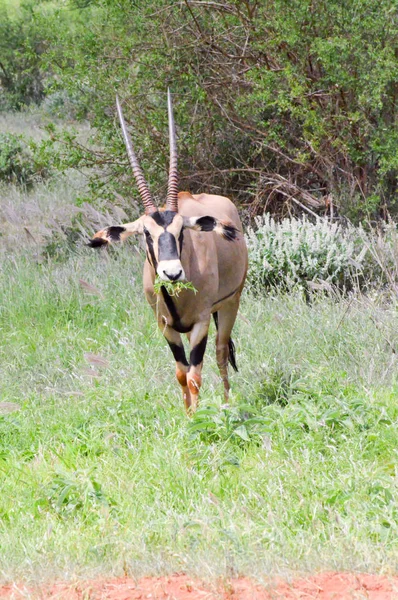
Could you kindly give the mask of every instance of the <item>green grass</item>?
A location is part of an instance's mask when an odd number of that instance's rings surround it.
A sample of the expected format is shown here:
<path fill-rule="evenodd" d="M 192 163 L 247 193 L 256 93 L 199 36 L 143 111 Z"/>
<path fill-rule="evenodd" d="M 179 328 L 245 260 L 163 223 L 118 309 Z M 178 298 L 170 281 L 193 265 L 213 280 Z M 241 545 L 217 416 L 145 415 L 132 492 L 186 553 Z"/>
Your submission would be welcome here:
<path fill-rule="evenodd" d="M 398 345 L 397 308 L 391 298 L 354 296 L 344 299 L 319 295 L 310 307 L 300 295 L 244 296 L 234 331 L 239 372 L 231 374 L 232 395 L 230 407 L 223 406 L 223 391 L 216 366 L 213 325 L 206 354 L 200 408 L 192 420 L 186 417 L 170 351 L 144 298 L 141 283 L 142 256 L 131 243 L 107 253 L 96 253 L 77 244 L 71 253 L 65 232 L 72 227 L 89 233 L 123 217 L 104 202 L 102 214 L 76 200 L 84 191 L 84 176 L 69 175 L 42 183 L 28 192 L 14 186 L 0 186 L 0 581 L 87 577 L 100 573 L 141 575 L 183 571 L 206 578 L 244 574 L 260 578 L 272 574 L 321 569 L 353 569 L 396 572 L 398 558 L 397 353 Z M 1 130 L 24 128 L 24 117 L 0 121 Z M 78 204 L 82 214 L 77 223 L 73 219 Z"/>
<path fill-rule="evenodd" d="M 396 348 L 398 344 L 396 307 L 361 298 L 337 299 L 319 298 L 309 307 L 300 296 L 244 297 L 234 333 L 239 373 L 231 375 L 232 395 L 230 409 L 222 405 L 222 387 L 216 370 L 213 329 L 206 355 L 200 409 L 193 419 L 186 418 L 170 352 L 142 295 L 141 258 L 128 245 L 110 255 L 81 250 L 64 262 L 38 263 L 31 256 L 5 255 L 0 266 L 0 403 L 17 403 L 21 409 L 6 414 L 7 404 L 0 404 L 0 494 L 0 576 L 1 580 L 40 579 L 57 576 L 66 578 L 126 572 L 136 575 L 184 570 L 205 577 L 243 573 L 257 577 L 300 570 L 345 568 L 375 571 L 396 571 L 398 557 L 397 420 Z"/>

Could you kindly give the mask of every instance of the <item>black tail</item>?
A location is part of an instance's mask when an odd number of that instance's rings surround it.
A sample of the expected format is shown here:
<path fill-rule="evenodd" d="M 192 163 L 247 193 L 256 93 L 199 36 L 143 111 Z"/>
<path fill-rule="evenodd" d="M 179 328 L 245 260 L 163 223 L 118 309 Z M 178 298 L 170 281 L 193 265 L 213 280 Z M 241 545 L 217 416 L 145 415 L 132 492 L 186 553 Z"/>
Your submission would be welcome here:
<path fill-rule="evenodd" d="M 237 372 L 238 370 L 236 362 L 235 346 L 233 341 L 231 337 L 228 343 L 229 351 L 229 355 L 228 359 L 233 369 Z M 216 328 L 218 331 L 218 312 L 214 312 L 213 314 L 213 318 L 215 323 Z"/>
<path fill-rule="evenodd" d="M 229 362 L 234 370 L 237 372 L 238 370 L 236 362 L 235 351 L 235 346 L 233 341 L 231 337 L 228 343 L 229 349 Z"/>

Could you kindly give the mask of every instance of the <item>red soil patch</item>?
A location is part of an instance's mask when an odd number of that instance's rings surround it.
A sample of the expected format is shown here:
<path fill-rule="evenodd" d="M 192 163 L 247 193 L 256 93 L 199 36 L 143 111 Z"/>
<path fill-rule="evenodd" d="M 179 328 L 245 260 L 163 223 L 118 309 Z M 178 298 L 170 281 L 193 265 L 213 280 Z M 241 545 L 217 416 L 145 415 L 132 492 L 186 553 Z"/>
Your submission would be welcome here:
<path fill-rule="evenodd" d="M 319 575 L 298 579 L 288 582 L 279 579 L 271 581 L 266 585 L 261 586 L 245 578 L 241 578 L 223 582 L 216 585 L 203 584 L 184 575 L 178 574 L 166 577 L 147 577 L 137 581 L 127 578 L 81 582 L 73 584 L 57 583 L 47 587 L 34 588 L 16 584 L 0 587 L 0 598 L 10 600 L 20 600 L 28 598 L 62 600 L 270 600 L 398 600 L 398 577 L 389 577 L 376 575 L 343 573 L 324 573 Z"/>

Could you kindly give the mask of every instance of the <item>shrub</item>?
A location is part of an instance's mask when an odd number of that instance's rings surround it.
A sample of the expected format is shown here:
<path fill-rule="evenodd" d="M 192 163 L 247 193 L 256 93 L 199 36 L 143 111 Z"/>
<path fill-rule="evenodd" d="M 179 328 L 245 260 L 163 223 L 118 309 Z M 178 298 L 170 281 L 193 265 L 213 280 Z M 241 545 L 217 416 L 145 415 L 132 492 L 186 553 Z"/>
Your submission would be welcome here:
<path fill-rule="evenodd" d="M 78 96 L 89 109 L 88 114 L 103 155 L 94 155 L 99 167 L 113 168 L 112 183 L 125 180 L 125 151 L 120 135 L 115 135 L 114 91 L 123 99 L 126 119 L 134 134 L 134 143 L 145 158 L 145 173 L 151 183 L 165 187 L 165 165 L 168 153 L 167 138 L 166 88 L 172 86 L 179 134 L 180 166 L 186 186 L 194 190 L 216 186 L 222 193 L 251 204 L 253 211 L 271 210 L 281 216 L 300 209 L 303 204 L 318 214 L 342 214 L 356 220 L 397 214 L 396 196 L 398 181 L 397 129 L 395 121 L 397 65 L 396 52 L 398 25 L 391 0 L 309 2 L 305 0 L 284 3 L 280 0 L 204 2 L 176 2 L 152 0 L 145 2 L 75 0 L 76 9 L 71 12 L 69 3 L 49 3 L 40 18 L 42 3 L 34 3 L 37 26 L 43 28 L 47 37 L 41 67 L 46 69 L 46 89 Z M 48 5 L 58 5 L 53 14 Z M 75 146 L 71 145 L 71 156 L 75 156 Z"/>
<path fill-rule="evenodd" d="M 54 117 L 66 119 L 71 119 L 75 120 L 77 117 L 81 118 L 86 116 L 87 110 L 83 103 L 80 99 L 77 94 L 70 94 L 65 90 L 58 90 L 52 93 L 49 93 L 43 101 L 42 106 L 45 112 Z"/>
<path fill-rule="evenodd" d="M 31 184 L 38 178 L 42 178 L 47 175 L 47 170 L 42 162 L 37 160 L 23 137 L 9 133 L 2 133 L 0 136 L 0 179 L 8 183 L 14 183 L 27 186 Z"/>
<path fill-rule="evenodd" d="M 298 285 L 306 287 L 307 283 L 319 281 L 339 286 L 352 287 L 354 278 L 360 282 L 367 267 L 367 248 L 366 235 L 362 228 L 349 227 L 344 228 L 340 225 L 320 219 L 313 223 L 305 219 L 285 219 L 278 223 L 267 214 L 255 219 L 256 228 L 249 228 L 246 236 L 249 252 L 249 263 L 248 282 L 251 289 L 257 292 L 273 287 L 288 289 Z"/>
<path fill-rule="evenodd" d="M 10 3 L 0 3 L 0 51 L 1 55 L 0 84 L 1 91 L 0 110 L 19 109 L 32 103 L 39 103 L 44 95 L 44 73 L 41 67 L 41 58 L 45 48 L 45 39 L 44 28 L 35 16 L 34 12 L 36 3 L 30 0 L 18 3 L 19 7 L 12 7 Z"/>
<path fill-rule="evenodd" d="M 268 420 L 260 415 L 256 408 L 248 404 L 241 404 L 232 407 L 226 404 L 219 407 L 214 404 L 208 404 L 199 407 L 188 424 L 187 428 L 192 439 L 199 438 L 202 442 L 213 443 L 221 442 L 225 443 L 228 441 L 239 446 L 243 447 L 251 442 L 262 443 L 264 435 L 268 432 Z"/>
<path fill-rule="evenodd" d="M 76 470 L 72 472 L 64 471 L 56 471 L 51 474 L 52 478 L 47 487 L 43 489 L 42 496 L 38 499 L 37 504 L 42 510 L 53 510 L 60 517 L 66 517 L 80 511 L 90 513 L 95 519 L 96 509 L 102 506 L 108 507 L 111 505 L 102 489 L 101 484 L 97 481 L 93 471 L 88 471 Z"/>

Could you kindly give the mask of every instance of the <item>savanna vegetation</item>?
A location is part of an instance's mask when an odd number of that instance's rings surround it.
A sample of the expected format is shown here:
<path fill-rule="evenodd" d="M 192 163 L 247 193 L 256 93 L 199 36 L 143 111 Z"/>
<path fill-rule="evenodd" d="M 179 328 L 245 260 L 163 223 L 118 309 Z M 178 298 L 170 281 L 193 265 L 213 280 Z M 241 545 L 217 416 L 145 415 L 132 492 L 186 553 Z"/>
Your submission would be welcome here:
<path fill-rule="evenodd" d="M 269 575 L 330 568 L 396 573 L 398 557 L 397 259 L 396 208 L 397 162 L 396 137 L 397 25 L 395 1 L 362 0 L 350 3 L 299 0 L 147 2 L 84 0 L 29 2 L 1 3 L 0 36 L 0 259 L 0 580 L 5 581 L 85 577 L 97 574 L 148 574 L 183 571 L 206 578 L 244 574 L 260 579 Z M 212 342 L 207 349 L 200 409 L 190 420 L 184 414 L 172 358 L 141 292 L 141 268 L 144 258 L 139 239 L 106 253 L 93 253 L 83 243 L 96 228 L 136 215 L 140 207 L 115 119 L 114 96 L 117 89 L 140 151 L 142 165 L 158 199 L 165 190 L 168 152 L 165 93 L 172 86 L 179 134 L 181 185 L 192 190 L 216 190 L 235 198 L 245 219 L 250 256 L 249 280 L 234 331 L 239 371 L 231 377 L 232 403 L 225 407 Z"/>
<path fill-rule="evenodd" d="M 101 194 L 110 193 L 132 182 L 126 175 L 123 145 L 114 128 L 116 90 L 125 102 L 125 112 L 133 122 L 137 147 L 142 148 L 146 172 L 160 193 L 164 190 L 167 149 L 165 95 L 168 85 L 173 90 L 179 126 L 182 180 L 189 189 L 208 187 L 226 191 L 254 212 L 270 211 L 281 214 L 306 210 L 321 214 L 350 216 L 351 220 L 385 218 L 396 211 L 397 161 L 398 26 L 395 0 L 360 0 L 344 3 L 337 0 L 228 0 L 224 2 L 152 0 L 141 1 L 71 0 L 67 2 L 23 0 L 18 6 L 2 0 L 0 81 L 4 106 L 14 109 L 42 101 L 53 114 L 87 117 L 94 128 L 92 146 L 80 145 L 71 133 L 52 132 L 52 142 L 60 138 L 60 145 L 52 144 L 50 155 L 57 166 L 95 166 Z"/>

